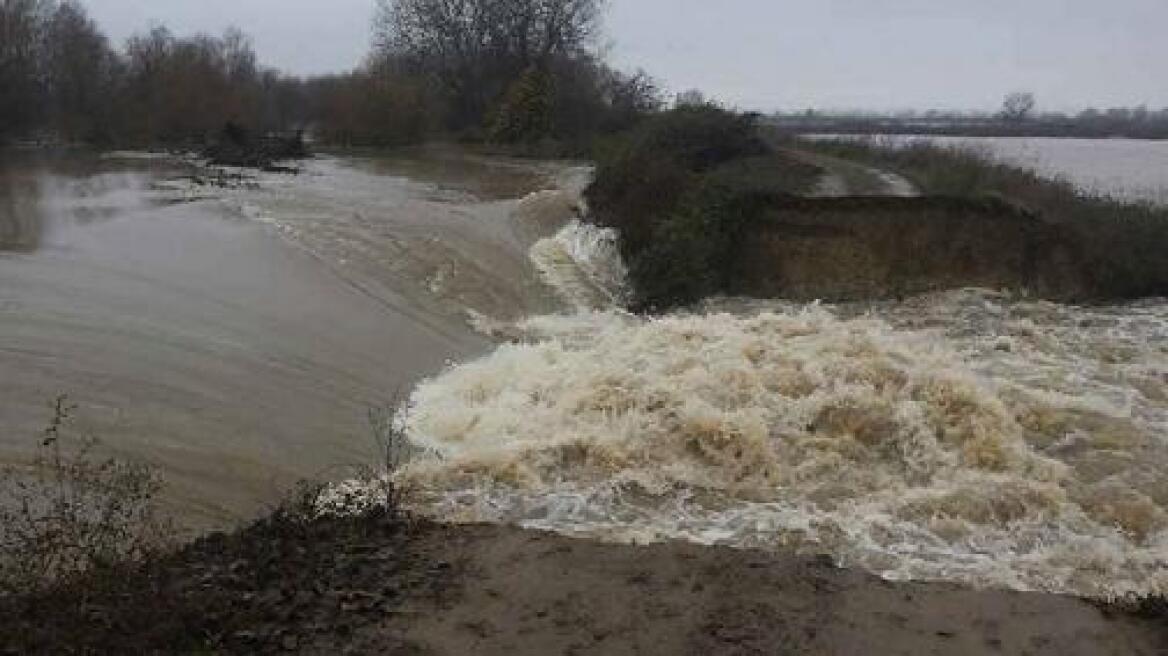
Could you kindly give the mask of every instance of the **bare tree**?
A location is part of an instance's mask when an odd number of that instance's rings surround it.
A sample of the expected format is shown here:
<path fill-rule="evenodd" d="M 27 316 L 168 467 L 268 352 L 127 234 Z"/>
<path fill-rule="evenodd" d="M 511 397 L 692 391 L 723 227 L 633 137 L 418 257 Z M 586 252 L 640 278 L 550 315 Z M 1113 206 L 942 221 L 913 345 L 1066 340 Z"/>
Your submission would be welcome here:
<path fill-rule="evenodd" d="M 17 133 L 26 128 L 36 117 L 42 100 L 41 73 L 39 66 L 45 21 L 50 6 L 40 0 L 0 0 L 0 137 L 4 137 L 6 133 Z"/>
<path fill-rule="evenodd" d="M 1018 122 L 1025 121 L 1032 113 L 1036 105 L 1036 100 L 1034 94 L 1029 92 L 1016 92 L 1010 94 L 1005 98 L 1000 116 L 1005 120 L 1013 122 Z"/>
<path fill-rule="evenodd" d="M 544 63 L 553 56 L 575 54 L 588 48 L 598 34 L 605 0 L 378 0 L 374 31 L 376 48 L 381 55 L 424 59 L 435 65 L 452 67 L 468 64 L 472 58 L 485 56 L 495 59 L 512 59 L 521 70 L 533 64 Z"/>
<path fill-rule="evenodd" d="M 605 0 L 379 0 L 374 26 L 375 56 L 384 61 L 396 61 L 436 79 L 452 99 L 458 118 L 465 122 L 477 122 L 517 79 L 530 69 L 546 70 L 554 59 L 581 55 L 591 48 L 599 32 Z"/>
<path fill-rule="evenodd" d="M 45 85 L 50 104 L 52 121 L 65 138 L 71 141 L 81 139 L 102 140 L 107 136 L 108 128 L 106 116 L 116 64 L 116 56 L 109 46 L 107 40 L 80 4 L 74 0 L 68 0 L 57 7 L 47 22 L 44 46 Z"/>
<path fill-rule="evenodd" d="M 374 49 L 364 66 L 350 74 L 303 81 L 260 67 L 249 37 L 234 28 L 220 37 L 205 35 L 178 37 L 160 25 L 129 38 L 121 51 L 114 50 L 83 8 L 83 0 L 0 0 L 0 138 L 49 134 L 91 143 L 201 147 L 229 122 L 259 132 L 312 125 L 317 134 L 345 143 L 383 145 L 419 141 L 435 130 L 447 129 L 468 137 L 494 133 L 497 139 L 585 143 L 591 134 L 621 130 L 660 105 L 659 89 L 646 75 L 623 75 L 605 65 L 598 46 L 606 0 L 378 0 Z"/>
<path fill-rule="evenodd" d="M 251 38 L 237 27 L 229 27 L 219 43 L 227 75 L 232 81 L 246 83 L 254 82 L 258 74 L 257 59 Z"/>
<path fill-rule="evenodd" d="M 293 117 L 286 101 L 295 98 L 299 84 L 260 67 L 249 37 L 235 28 L 228 29 L 221 38 L 205 35 L 177 38 L 164 28 L 156 27 L 147 33 L 133 36 L 127 43 L 125 86 L 126 113 L 135 117 L 131 131 L 137 132 L 139 141 L 200 141 L 221 130 L 228 121 L 259 131 L 284 127 Z"/>
<path fill-rule="evenodd" d="M 675 102 L 675 107 L 691 107 L 704 105 L 707 101 L 703 92 L 697 89 L 692 89 L 687 91 L 681 92 L 676 95 Z"/>

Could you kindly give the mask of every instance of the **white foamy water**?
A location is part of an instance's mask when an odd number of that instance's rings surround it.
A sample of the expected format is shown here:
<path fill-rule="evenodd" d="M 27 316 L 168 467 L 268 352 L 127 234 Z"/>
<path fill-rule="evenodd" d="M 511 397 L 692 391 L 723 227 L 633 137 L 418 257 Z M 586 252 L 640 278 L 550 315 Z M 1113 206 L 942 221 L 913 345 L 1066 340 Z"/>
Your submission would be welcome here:
<path fill-rule="evenodd" d="M 544 281 L 555 290 L 563 300 L 579 310 L 591 310 L 624 305 L 627 300 L 627 272 L 619 251 L 619 237 L 616 230 L 574 220 L 551 237 L 540 240 L 531 248 L 530 257 Z"/>
<path fill-rule="evenodd" d="M 519 340 L 481 360 L 456 367 L 418 387 L 410 400 L 407 425 L 412 439 L 435 455 L 415 460 L 404 472 L 423 510 L 446 519 L 500 521 L 621 541 L 682 539 L 711 544 L 831 553 L 844 565 L 860 566 L 894 579 L 934 579 L 1107 597 L 1168 588 L 1168 304 L 1089 309 L 1026 301 L 975 290 L 917 298 L 903 304 L 834 307 L 724 301 L 704 314 L 646 320 L 615 312 L 536 318 L 514 326 Z"/>
<path fill-rule="evenodd" d="M 862 567 L 892 579 L 941 580 L 1107 597 L 1168 590 L 1168 310 L 1164 302 L 1097 308 L 1071 307 L 974 290 L 918 297 L 904 302 L 825 306 L 739 299 L 712 301 L 702 312 L 649 319 L 617 311 L 627 290 L 615 232 L 574 221 L 534 244 L 528 253 L 536 273 L 576 314 L 536 316 L 516 322 L 474 313 L 477 328 L 507 343 L 480 360 L 458 365 L 416 387 L 401 418 L 419 454 L 401 473 L 419 510 L 445 520 L 505 522 L 616 541 L 687 540 L 706 544 L 831 554 L 843 565 Z M 571 196 L 549 191 L 529 195 L 511 210 L 518 224 L 548 229 L 538 217 L 563 215 Z M 362 508 L 362 487 L 352 482 L 338 488 L 331 509 Z"/>
<path fill-rule="evenodd" d="M 1104 596 L 1168 589 L 1168 305 L 1162 302 L 1099 308 L 1061 306 L 973 290 L 870 305 L 810 306 L 736 299 L 710 303 L 705 312 L 649 320 L 619 311 L 627 290 L 616 233 L 580 222 L 578 188 L 568 185 L 495 201 L 457 195 L 442 187 L 386 196 L 386 180 L 324 161 L 292 183 L 239 192 L 240 214 L 268 224 L 355 280 L 386 280 L 421 305 L 431 298 L 470 314 L 479 330 L 507 343 L 479 360 L 455 365 L 413 390 L 405 416 L 408 433 L 420 453 L 401 474 L 421 511 L 446 520 L 507 522 L 618 541 L 681 539 L 710 544 L 821 553 L 895 579 L 933 579 Z M 335 508 L 361 507 L 364 487 L 352 482 L 336 487 Z M 545 296 L 577 314 L 541 315 Z M 339 178 L 346 183 L 343 197 L 332 190 Z"/>
<path fill-rule="evenodd" d="M 414 486 L 417 509 L 444 519 L 504 521 L 612 540 L 684 539 L 704 543 L 833 554 L 840 562 L 897 578 L 934 579 L 1105 596 L 1168 589 L 1168 302 L 1090 308 L 1066 306 L 972 290 L 877 304 L 822 306 L 728 299 L 691 314 L 646 320 L 617 310 L 625 291 L 615 234 L 576 222 L 581 167 L 509 170 L 507 162 L 469 163 L 464 181 L 454 160 L 387 163 L 325 159 L 307 164 L 303 177 L 258 176 L 258 182 L 227 190 L 186 188 L 142 175 L 39 176 L 37 201 L 26 201 L 20 175 L 10 190 L 19 250 L 1 258 L 3 413 L 14 435 L 34 435 L 45 390 L 78 390 L 98 434 L 119 439 L 118 448 L 153 454 L 198 502 L 248 509 L 275 471 L 310 474 L 364 445 L 363 406 L 413 376 L 491 347 L 459 324 L 465 314 L 505 344 L 479 359 L 450 367 L 413 390 L 404 419 L 419 454 L 400 475 Z M 436 183 L 399 176 L 396 168 L 436 171 Z M 56 218 L 27 230 L 25 205 Z M 338 497 L 361 497 L 363 487 L 338 486 Z M 271 229 L 299 248 L 291 251 L 265 233 Z"/>

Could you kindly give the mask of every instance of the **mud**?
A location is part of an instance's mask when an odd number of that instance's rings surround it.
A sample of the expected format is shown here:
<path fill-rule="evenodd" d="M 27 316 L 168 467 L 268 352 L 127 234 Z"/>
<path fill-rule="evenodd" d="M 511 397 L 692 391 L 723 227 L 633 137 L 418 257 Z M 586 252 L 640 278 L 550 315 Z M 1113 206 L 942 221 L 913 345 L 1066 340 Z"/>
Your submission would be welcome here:
<path fill-rule="evenodd" d="M 305 525 L 271 518 L 237 534 L 210 536 L 173 556 L 98 588 L 64 590 L 40 599 L 0 599 L 0 653 L 255 653 L 545 656 L 549 654 L 611 655 L 912 654 L 1152 655 L 1168 650 L 1168 626 L 1163 618 L 1131 616 L 1071 598 L 913 583 L 892 584 L 858 572 L 835 569 L 829 561 L 675 543 L 644 547 L 608 545 L 499 526 L 451 526 L 397 522 L 377 515 L 346 519 L 325 519 Z"/>

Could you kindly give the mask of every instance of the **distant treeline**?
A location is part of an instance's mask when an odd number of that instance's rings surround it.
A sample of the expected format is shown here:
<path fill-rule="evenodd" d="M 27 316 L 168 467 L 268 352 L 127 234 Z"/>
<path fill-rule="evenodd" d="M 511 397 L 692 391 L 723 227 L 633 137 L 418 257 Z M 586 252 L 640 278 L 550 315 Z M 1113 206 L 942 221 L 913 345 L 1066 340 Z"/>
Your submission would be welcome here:
<path fill-rule="evenodd" d="M 1121 137 L 1145 139 L 1168 139 L 1168 108 L 1157 111 L 1138 106 L 1134 108 L 1088 109 L 1074 115 L 1056 112 L 1033 115 L 943 113 L 939 112 L 905 112 L 892 115 L 857 113 L 821 113 L 813 111 L 798 113 L 777 113 L 767 119 L 770 124 L 790 133 L 875 134 L 904 134 L 950 136 L 1013 136 L 1103 138 Z"/>
<path fill-rule="evenodd" d="M 659 90 L 644 73 L 627 75 L 609 68 L 597 53 L 603 1 L 599 0 L 383 0 L 377 3 L 374 47 L 362 65 L 349 73 L 302 79 L 260 65 L 248 36 L 233 28 L 221 37 L 200 35 L 179 38 L 162 26 L 131 37 L 121 49 L 114 48 L 77 0 L 0 0 L 0 141 L 20 140 L 105 146 L 197 146 L 214 139 L 229 122 L 257 133 L 307 130 L 320 142 L 351 146 L 399 145 L 440 137 L 576 147 L 598 135 L 623 129 L 661 105 Z"/>
<path fill-rule="evenodd" d="M 248 38 L 236 29 L 220 37 L 200 35 L 180 39 L 161 26 L 130 38 L 122 51 L 115 51 L 78 1 L 0 0 L 0 121 L 0 138 L 21 138 L 62 143 L 86 143 L 98 145 L 163 145 L 201 142 L 231 121 L 261 129 L 283 129 L 306 120 L 301 82 L 259 66 Z"/>

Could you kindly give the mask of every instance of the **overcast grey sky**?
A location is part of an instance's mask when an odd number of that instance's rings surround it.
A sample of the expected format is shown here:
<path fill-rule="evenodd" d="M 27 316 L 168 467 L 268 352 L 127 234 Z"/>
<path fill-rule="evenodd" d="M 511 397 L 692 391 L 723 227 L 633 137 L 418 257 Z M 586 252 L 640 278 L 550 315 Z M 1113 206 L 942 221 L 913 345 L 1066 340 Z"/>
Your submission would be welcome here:
<path fill-rule="evenodd" d="M 674 91 L 697 87 L 724 101 L 751 109 L 799 108 L 870 109 L 930 108 L 993 109 L 1010 90 L 1033 90 L 1044 109 L 1076 109 L 1088 104 L 1168 106 L 1168 0 L 610 0 L 607 34 L 611 58 L 620 67 L 642 67 Z M 304 74 L 352 69 L 368 49 L 373 0 L 86 0 L 92 14 L 116 42 L 156 21 L 179 33 L 198 31 L 220 32 L 233 23 L 252 35 L 262 61 L 291 72 Z"/>

